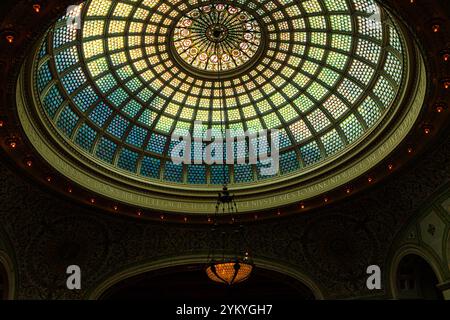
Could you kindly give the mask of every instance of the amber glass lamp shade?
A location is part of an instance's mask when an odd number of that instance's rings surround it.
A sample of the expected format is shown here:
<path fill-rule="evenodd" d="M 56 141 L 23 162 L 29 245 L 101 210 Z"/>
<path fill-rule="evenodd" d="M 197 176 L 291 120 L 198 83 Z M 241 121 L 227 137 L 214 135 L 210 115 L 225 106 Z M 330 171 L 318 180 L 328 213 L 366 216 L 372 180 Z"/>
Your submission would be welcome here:
<path fill-rule="evenodd" d="M 252 265 L 248 263 L 239 261 L 231 262 L 218 263 L 212 264 L 207 267 L 206 272 L 208 276 L 212 281 L 230 286 L 247 280 L 250 276 L 253 269 Z"/>

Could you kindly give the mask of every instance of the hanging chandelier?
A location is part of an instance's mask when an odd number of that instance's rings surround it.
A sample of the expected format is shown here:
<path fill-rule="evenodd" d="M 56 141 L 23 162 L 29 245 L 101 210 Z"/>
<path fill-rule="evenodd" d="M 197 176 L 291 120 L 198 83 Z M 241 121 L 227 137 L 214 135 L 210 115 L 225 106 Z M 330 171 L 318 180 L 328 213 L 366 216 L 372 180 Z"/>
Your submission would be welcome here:
<path fill-rule="evenodd" d="M 214 225 L 211 231 L 211 245 L 208 257 L 209 261 L 206 270 L 207 275 L 212 281 L 230 286 L 247 280 L 251 275 L 253 268 L 253 264 L 249 252 L 244 247 L 244 240 L 243 225 L 236 226 L 233 222 L 230 226 L 220 226 L 217 219 L 220 214 L 224 215 L 231 216 L 231 221 L 236 221 L 234 216 L 237 212 L 237 206 L 234 198 L 228 190 L 225 183 L 223 189 L 219 194 L 216 206 L 216 211 Z"/>
<path fill-rule="evenodd" d="M 233 195 L 231 195 L 227 187 L 227 176 L 225 172 L 225 162 L 223 161 L 223 190 L 219 193 L 216 205 L 210 244 L 211 245 L 206 270 L 206 274 L 212 281 L 230 286 L 247 280 L 250 276 L 253 269 L 253 265 L 248 250 L 243 249 L 244 238 L 243 225 L 236 226 L 235 221 L 235 216 L 237 213 L 237 206 Z M 217 85 L 220 95 L 219 106 L 222 144 L 225 140 L 224 138 L 225 127 L 222 114 L 223 110 L 222 100 L 224 97 L 221 79 L 222 63 L 223 48 L 219 45 L 228 35 L 227 31 L 220 25 L 219 19 L 208 35 L 214 44 L 217 69 Z M 219 215 L 230 217 L 232 222 L 231 226 L 221 226 L 218 222 Z M 221 242 L 220 250 L 214 246 Z M 225 147 L 223 147 L 223 160 L 225 159 Z M 230 247 L 235 247 L 230 251 Z"/>

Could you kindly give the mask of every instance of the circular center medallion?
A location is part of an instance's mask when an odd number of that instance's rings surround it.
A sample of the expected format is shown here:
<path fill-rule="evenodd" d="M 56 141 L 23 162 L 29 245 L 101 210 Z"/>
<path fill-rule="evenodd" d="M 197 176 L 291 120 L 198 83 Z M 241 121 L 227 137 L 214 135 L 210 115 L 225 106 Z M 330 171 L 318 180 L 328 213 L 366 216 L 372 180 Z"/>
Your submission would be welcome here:
<path fill-rule="evenodd" d="M 226 40 L 229 32 L 227 27 L 225 25 L 219 24 L 216 24 L 209 26 L 206 31 L 206 36 L 208 40 L 212 42 L 219 43 Z"/>
<path fill-rule="evenodd" d="M 259 51 L 261 44 L 261 29 L 259 23 L 251 14 L 240 8 L 227 4 L 222 4 L 218 3 L 199 7 L 192 10 L 179 19 L 176 25 L 174 32 L 173 45 L 180 61 L 185 66 L 202 72 L 233 71 L 255 60 Z"/>

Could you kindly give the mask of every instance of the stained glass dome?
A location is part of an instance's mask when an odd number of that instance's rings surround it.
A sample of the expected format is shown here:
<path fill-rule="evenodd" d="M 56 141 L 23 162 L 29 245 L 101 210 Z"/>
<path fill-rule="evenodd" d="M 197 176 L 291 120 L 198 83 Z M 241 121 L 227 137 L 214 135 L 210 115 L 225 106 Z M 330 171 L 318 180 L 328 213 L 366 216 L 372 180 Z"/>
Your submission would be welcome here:
<path fill-rule="evenodd" d="M 40 112 L 45 115 L 45 123 L 67 145 L 77 151 L 78 157 L 93 161 L 117 174 L 140 179 L 148 183 L 163 182 L 169 185 L 214 186 L 219 187 L 225 180 L 238 187 L 300 176 L 339 160 L 370 137 L 394 106 L 405 78 L 404 42 L 394 19 L 373 0 L 244 0 L 216 2 L 173 0 L 89 0 L 55 23 L 44 38 L 35 60 L 34 84 Z M 261 175 L 260 170 L 264 163 L 205 164 L 200 161 L 188 164 L 175 164 L 170 154 L 180 140 L 173 138 L 173 133 L 180 132 L 201 138 L 209 128 L 216 137 L 221 137 L 221 123 L 237 135 L 267 129 L 279 129 L 280 169 L 271 176 Z M 248 158 L 248 148 L 238 148 L 236 143 L 232 148 L 235 158 Z M 66 21 L 80 14 L 81 30 Z M 207 143 L 192 141 L 192 148 L 207 148 Z M 199 130 L 194 130 L 195 121 L 203 123 Z"/>

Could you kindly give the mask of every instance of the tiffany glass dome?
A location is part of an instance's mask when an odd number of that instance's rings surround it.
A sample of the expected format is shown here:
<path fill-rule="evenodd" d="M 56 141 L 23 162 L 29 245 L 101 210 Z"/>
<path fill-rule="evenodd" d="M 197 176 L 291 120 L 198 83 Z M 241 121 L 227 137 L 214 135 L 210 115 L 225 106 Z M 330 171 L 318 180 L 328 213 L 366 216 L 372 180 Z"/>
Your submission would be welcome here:
<path fill-rule="evenodd" d="M 33 91 L 37 113 L 54 140 L 79 160 L 89 164 L 110 177 L 130 181 L 135 185 L 180 190 L 217 191 L 226 180 L 234 189 L 251 191 L 252 187 L 267 186 L 282 181 L 298 181 L 324 173 L 348 161 L 379 134 L 399 107 L 406 79 L 408 59 L 407 46 L 398 23 L 392 15 L 373 0 L 243 0 L 218 2 L 173 0 L 89 0 L 76 7 L 72 7 L 45 35 L 34 57 Z M 262 161 L 250 163 L 203 163 L 202 157 L 210 142 L 202 140 L 210 128 L 213 138 L 221 139 L 224 126 L 234 137 L 267 129 L 278 129 L 279 169 L 273 175 L 261 175 Z M 190 163 L 175 163 L 171 157 L 173 149 L 180 143 L 179 134 L 193 136 L 190 150 L 201 150 Z M 232 146 L 226 150 L 235 159 L 248 157 L 249 147 L 231 141 Z M 252 138 L 249 143 L 265 149 L 266 144 Z"/>

